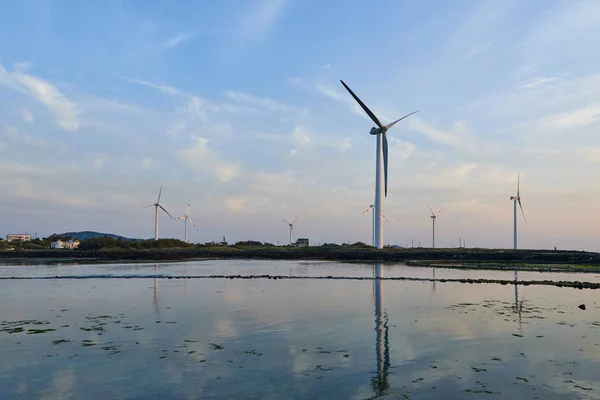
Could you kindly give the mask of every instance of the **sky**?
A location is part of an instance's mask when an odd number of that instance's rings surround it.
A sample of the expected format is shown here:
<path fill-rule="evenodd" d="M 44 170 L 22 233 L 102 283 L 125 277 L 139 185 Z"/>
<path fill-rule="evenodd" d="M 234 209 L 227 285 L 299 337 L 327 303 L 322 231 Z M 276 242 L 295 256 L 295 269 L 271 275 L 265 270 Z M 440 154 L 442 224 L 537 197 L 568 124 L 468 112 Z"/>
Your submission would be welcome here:
<path fill-rule="evenodd" d="M 388 131 L 390 145 L 388 195 L 383 202 L 385 244 L 431 246 L 432 226 L 428 206 L 441 211 L 437 220 L 436 247 L 454 247 L 462 237 L 467 247 L 512 248 L 513 197 L 520 172 L 522 203 L 527 222 L 519 215 L 519 247 L 573 249 L 599 251 L 600 157 L 600 1 L 465 0 L 460 2 L 383 0 L 376 3 L 308 0 L 140 1 L 17 0 L 4 2 L 0 25 L 0 235 L 28 232 L 43 237 L 58 232 L 90 230 L 144 239 L 154 237 L 154 208 L 143 208 L 155 202 L 162 183 L 161 204 L 175 217 L 185 214 L 189 199 L 196 228 L 188 231 L 191 242 L 257 240 L 283 244 L 288 241 L 288 227 L 282 220 L 296 218 L 295 236 L 309 238 L 311 243 L 371 241 L 371 214 L 362 214 L 374 200 L 376 138 L 368 133 L 373 124 L 338 81 L 342 78 L 385 124 L 417 109 L 421 111 Z M 183 220 L 174 221 L 160 213 L 160 237 L 184 238 Z"/>

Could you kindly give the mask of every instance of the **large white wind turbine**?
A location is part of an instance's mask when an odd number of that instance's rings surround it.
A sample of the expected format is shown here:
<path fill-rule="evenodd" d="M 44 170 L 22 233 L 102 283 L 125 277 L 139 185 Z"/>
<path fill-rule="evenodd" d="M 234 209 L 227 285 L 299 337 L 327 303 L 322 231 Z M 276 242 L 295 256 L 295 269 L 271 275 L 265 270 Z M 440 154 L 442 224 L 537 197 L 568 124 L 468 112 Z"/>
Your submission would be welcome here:
<path fill-rule="evenodd" d="M 289 225 L 290 230 L 289 235 L 289 241 L 291 246 L 292 244 L 292 239 L 293 229 L 294 225 L 297 220 L 299 216 L 296 216 L 296 217 L 291 223 L 285 220 L 282 221 Z"/>
<path fill-rule="evenodd" d="M 373 211 L 372 216 L 373 214 L 372 221 L 372 246 L 375 246 L 375 214 Z M 376 206 L 373 204 L 371 204 L 368 209 L 364 210 L 362 214 L 364 214 L 370 212 Z M 382 214 L 382 218 L 385 219 L 385 215 Z"/>
<path fill-rule="evenodd" d="M 197 227 L 193 221 L 190 216 L 190 204 L 191 200 L 189 200 L 187 207 L 187 211 L 185 215 L 178 217 L 177 220 L 184 219 L 185 233 L 184 237 L 184 241 L 187 243 L 188 242 L 187 237 L 187 221 L 189 220 L 193 227 Z"/>
<path fill-rule="evenodd" d="M 160 199 L 162 191 L 162 183 L 161 185 L 157 202 L 153 204 L 146 206 L 145 208 L 154 206 L 155 208 L 155 240 L 158 240 L 159 235 L 158 230 L 158 222 L 159 208 L 163 210 L 170 218 L 174 220 L 175 219 L 160 203 Z"/>
<path fill-rule="evenodd" d="M 514 249 L 517 249 L 517 203 L 518 203 L 522 213 L 525 222 L 527 222 L 524 213 L 521 203 L 520 190 L 520 174 L 518 174 L 518 177 L 517 192 L 516 196 L 512 196 L 511 195 L 510 200 L 512 200 L 514 204 Z"/>
<path fill-rule="evenodd" d="M 435 248 L 435 224 L 437 216 L 441 211 L 441 210 L 437 212 L 437 214 L 432 210 L 430 206 L 428 206 L 430 210 L 432 215 L 430 217 L 432 220 L 433 227 L 432 228 L 432 248 Z"/>
<path fill-rule="evenodd" d="M 375 213 L 373 213 L 372 222 L 372 246 L 375 246 Z M 372 210 L 375 206 L 374 204 L 371 204 L 368 209 L 364 210 L 362 214 L 368 213 L 368 212 Z"/>
<path fill-rule="evenodd" d="M 376 160 L 376 175 L 375 198 L 374 210 L 375 216 L 375 247 L 379 248 L 383 248 L 383 235 L 382 212 L 382 185 L 385 197 L 387 197 L 387 184 L 388 162 L 388 145 L 386 132 L 398 122 L 417 112 L 417 110 L 387 125 L 383 125 L 373 113 L 352 91 L 342 80 L 341 82 L 343 85 L 369 116 L 377 126 L 370 129 L 370 135 L 377 135 Z M 382 168 L 383 170 L 383 186 L 382 183 Z"/>

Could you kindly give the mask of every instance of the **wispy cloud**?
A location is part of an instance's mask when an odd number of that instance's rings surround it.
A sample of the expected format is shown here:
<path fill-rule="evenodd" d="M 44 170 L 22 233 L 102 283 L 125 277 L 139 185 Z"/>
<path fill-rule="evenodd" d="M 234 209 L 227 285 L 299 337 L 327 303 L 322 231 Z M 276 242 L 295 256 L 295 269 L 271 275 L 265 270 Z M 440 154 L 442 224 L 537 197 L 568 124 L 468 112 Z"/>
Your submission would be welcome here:
<path fill-rule="evenodd" d="M 471 58 L 476 56 L 483 52 L 489 48 L 493 45 L 493 41 L 490 41 L 482 45 L 477 46 L 472 49 L 466 54 L 465 58 Z"/>
<path fill-rule="evenodd" d="M 216 176 L 223 183 L 231 181 L 239 175 L 240 163 L 230 163 L 225 161 L 208 147 L 209 139 L 202 137 L 196 137 L 192 146 L 188 148 L 179 150 L 176 153 L 177 157 L 185 164 L 199 172 L 207 172 Z"/>
<path fill-rule="evenodd" d="M 75 103 L 71 101 L 57 88 L 45 80 L 33 76 L 17 70 L 9 72 L 0 64 L 0 84 L 10 87 L 21 92 L 32 96 L 47 107 L 55 116 L 57 124 L 67 131 L 77 131 L 79 127 L 78 115 Z"/>
<path fill-rule="evenodd" d="M 182 33 L 167 40 L 164 45 L 165 48 L 170 48 L 175 47 L 193 37 L 191 35 L 187 33 Z"/>
<path fill-rule="evenodd" d="M 242 17 L 238 25 L 239 33 L 244 39 L 255 40 L 264 40 L 283 13 L 285 6 L 285 0 L 255 0 Z"/>
<path fill-rule="evenodd" d="M 296 112 L 301 111 L 295 107 L 284 104 L 276 101 L 267 97 L 259 97 L 251 95 L 238 91 L 228 91 L 224 94 L 230 99 L 237 103 L 252 107 L 255 107 L 272 112 Z"/>
<path fill-rule="evenodd" d="M 547 129 L 564 130 L 586 126 L 596 122 L 600 120 L 600 104 L 594 104 L 570 111 L 557 114 L 543 119 L 542 123 Z"/>
<path fill-rule="evenodd" d="M 546 78 L 544 77 L 538 77 L 520 86 L 519 87 L 519 88 L 524 89 L 533 88 L 546 83 L 554 81 L 559 78 L 555 77 Z"/>
<path fill-rule="evenodd" d="M 132 78 L 126 78 L 129 82 L 144 86 L 149 87 L 162 92 L 166 94 L 172 95 L 181 94 L 181 92 L 175 88 L 171 86 L 155 83 L 144 80 Z"/>

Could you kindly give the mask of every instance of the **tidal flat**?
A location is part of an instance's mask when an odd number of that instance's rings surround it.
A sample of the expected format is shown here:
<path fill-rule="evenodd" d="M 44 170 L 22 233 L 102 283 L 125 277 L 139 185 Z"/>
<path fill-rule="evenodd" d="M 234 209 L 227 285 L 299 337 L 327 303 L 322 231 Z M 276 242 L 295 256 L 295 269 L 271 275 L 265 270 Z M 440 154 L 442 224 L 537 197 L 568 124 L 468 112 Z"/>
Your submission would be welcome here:
<path fill-rule="evenodd" d="M 236 260 L 209 260 L 174 263 L 0 265 L 0 286 L 0 399 L 106 399 L 226 399 L 367 399 L 371 398 L 410 399 L 464 398 L 537 399 L 600 398 L 600 378 L 597 373 L 600 359 L 600 317 L 597 290 L 520 284 L 522 280 L 600 282 L 600 274 L 494 271 L 419 268 L 398 264 L 343 264 L 332 262 Z M 440 280 L 479 279 L 513 280 L 516 284 L 473 284 Z M 254 276 L 286 276 L 294 279 L 229 279 L 225 276 Z M 391 277 L 418 278 L 414 280 L 380 280 Z M 200 278 L 217 274 L 223 278 Z"/>

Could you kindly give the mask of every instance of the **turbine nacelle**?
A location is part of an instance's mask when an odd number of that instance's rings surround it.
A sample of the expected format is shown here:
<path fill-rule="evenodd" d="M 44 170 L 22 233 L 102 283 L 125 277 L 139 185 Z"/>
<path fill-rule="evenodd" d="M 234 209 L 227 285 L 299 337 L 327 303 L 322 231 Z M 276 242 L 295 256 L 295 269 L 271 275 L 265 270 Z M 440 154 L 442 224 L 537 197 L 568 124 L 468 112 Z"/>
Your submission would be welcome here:
<path fill-rule="evenodd" d="M 511 196 L 510 199 L 511 200 L 513 201 L 518 200 L 516 201 L 520 200 L 520 197 L 515 196 Z"/>
<path fill-rule="evenodd" d="M 372 135 L 376 135 L 382 132 L 382 130 L 381 129 L 376 127 L 372 127 L 370 131 L 371 136 Z"/>

